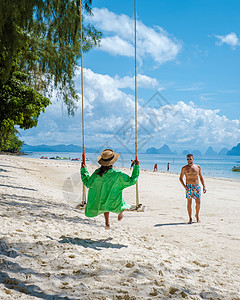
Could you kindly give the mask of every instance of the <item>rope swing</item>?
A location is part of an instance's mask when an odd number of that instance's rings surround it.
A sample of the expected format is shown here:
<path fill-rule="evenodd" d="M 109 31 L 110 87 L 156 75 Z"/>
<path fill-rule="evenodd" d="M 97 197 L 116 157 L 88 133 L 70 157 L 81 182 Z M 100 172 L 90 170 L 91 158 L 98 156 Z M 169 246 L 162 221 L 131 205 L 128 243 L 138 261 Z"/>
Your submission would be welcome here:
<path fill-rule="evenodd" d="M 81 63 L 81 88 L 82 106 L 82 161 L 85 165 L 85 150 L 84 131 L 84 107 L 83 88 L 83 42 L 82 23 L 82 1 L 80 0 L 80 27 L 81 41 L 80 45 Z M 84 184 L 83 183 L 82 200 L 80 206 L 84 207 L 86 203 L 86 188 Z"/>
<path fill-rule="evenodd" d="M 134 0 L 134 23 L 135 41 L 135 158 L 137 161 L 138 157 L 138 145 L 137 134 L 138 136 L 137 127 L 137 50 L 136 52 L 137 46 L 136 29 L 136 17 L 137 19 L 136 12 L 136 0 Z M 139 205 L 139 199 L 138 184 L 138 180 L 136 183 L 136 207 L 140 206 Z"/>
<path fill-rule="evenodd" d="M 80 25 L 81 41 L 80 45 L 81 51 L 81 86 L 82 108 L 82 161 L 85 165 L 85 153 L 84 132 L 84 107 L 83 86 L 83 40 L 82 19 L 82 0 L 80 0 Z M 135 23 L 134 21 L 135 43 L 135 158 L 137 161 L 138 157 L 138 142 L 137 137 L 138 133 L 137 129 L 137 103 L 138 105 L 137 98 L 137 53 L 136 49 L 137 47 L 136 28 L 137 24 L 136 19 L 137 18 L 136 11 L 136 0 L 134 0 L 134 17 Z M 129 210 L 143 211 L 144 207 L 139 203 L 138 180 L 136 183 L 136 206 Z M 75 208 L 83 209 L 85 207 L 86 201 L 86 189 L 85 185 L 83 185 L 82 195 L 82 199 L 81 203 Z M 140 206 L 141 207 L 143 208 L 140 210 Z"/>

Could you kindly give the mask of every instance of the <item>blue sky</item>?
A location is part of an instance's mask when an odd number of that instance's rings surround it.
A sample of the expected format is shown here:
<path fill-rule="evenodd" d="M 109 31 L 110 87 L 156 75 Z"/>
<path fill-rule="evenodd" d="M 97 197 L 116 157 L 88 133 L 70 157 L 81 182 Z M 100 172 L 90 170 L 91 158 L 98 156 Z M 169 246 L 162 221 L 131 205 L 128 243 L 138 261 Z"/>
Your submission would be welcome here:
<path fill-rule="evenodd" d="M 195 0 L 149 1 L 137 0 L 137 9 L 138 98 L 139 106 L 139 142 L 141 151 L 149 147 L 160 147 L 164 144 L 168 144 L 172 150 L 199 149 L 204 152 L 210 145 L 217 151 L 224 147 L 231 148 L 240 142 L 240 22 L 239 16 L 240 2 L 236 0 L 220 1 Z M 133 31 L 134 1 L 125 0 L 121 1 L 95 0 L 93 4 L 93 16 L 85 16 L 85 21 L 94 24 L 103 34 L 101 47 L 84 54 L 83 60 L 84 68 L 84 95 L 86 130 L 86 147 L 94 147 L 107 144 L 116 148 L 134 149 L 133 125 L 134 107 L 134 39 Z M 81 111 L 79 106 L 74 118 L 68 118 L 65 110 L 53 95 L 52 104 L 39 119 L 39 127 L 21 132 L 22 138 L 27 144 L 81 144 Z M 77 68 L 75 83 L 80 93 L 80 72 Z"/>

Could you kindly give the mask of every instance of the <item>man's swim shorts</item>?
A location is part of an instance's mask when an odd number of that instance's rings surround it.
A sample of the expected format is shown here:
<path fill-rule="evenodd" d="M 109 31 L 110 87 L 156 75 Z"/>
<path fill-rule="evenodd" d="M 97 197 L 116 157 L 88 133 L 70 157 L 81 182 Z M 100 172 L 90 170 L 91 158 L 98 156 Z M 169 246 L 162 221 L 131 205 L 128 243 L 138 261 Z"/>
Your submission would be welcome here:
<path fill-rule="evenodd" d="M 201 188 L 199 184 L 186 184 L 186 198 L 191 198 L 200 199 L 201 195 Z"/>

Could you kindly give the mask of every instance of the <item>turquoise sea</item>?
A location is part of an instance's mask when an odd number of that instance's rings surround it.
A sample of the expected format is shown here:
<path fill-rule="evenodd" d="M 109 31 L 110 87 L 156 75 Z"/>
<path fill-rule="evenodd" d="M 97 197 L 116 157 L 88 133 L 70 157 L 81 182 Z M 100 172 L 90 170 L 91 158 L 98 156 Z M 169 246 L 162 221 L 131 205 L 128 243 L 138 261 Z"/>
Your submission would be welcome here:
<path fill-rule="evenodd" d="M 240 166 L 240 156 L 222 156 L 218 155 L 214 156 L 206 156 L 203 155 L 199 156 L 195 156 L 195 163 L 200 165 L 204 176 L 210 177 L 231 178 L 236 180 L 240 180 L 240 172 L 232 172 L 232 166 Z M 181 170 L 182 166 L 186 165 L 186 156 L 174 154 L 175 155 L 149 154 L 138 154 L 139 159 L 141 168 L 147 170 L 153 170 L 154 164 L 158 164 L 158 171 L 163 172 L 167 172 L 167 162 L 170 166 L 170 172 L 179 174 Z M 64 157 L 68 159 L 77 158 L 81 158 L 81 153 L 65 152 L 67 153 L 61 152 L 33 152 L 28 154 L 30 157 L 39 158 L 43 156 L 48 158 L 57 156 Z M 121 167 L 129 168 L 131 163 L 131 159 L 134 159 L 134 155 L 128 154 L 120 154 L 119 160 L 115 165 Z M 86 153 L 86 157 L 87 159 L 86 163 L 97 164 L 97 156 L 100 154 L 94 153 Z M 76 163 L 80 164 L 80 161 L 73 161 Z"/>

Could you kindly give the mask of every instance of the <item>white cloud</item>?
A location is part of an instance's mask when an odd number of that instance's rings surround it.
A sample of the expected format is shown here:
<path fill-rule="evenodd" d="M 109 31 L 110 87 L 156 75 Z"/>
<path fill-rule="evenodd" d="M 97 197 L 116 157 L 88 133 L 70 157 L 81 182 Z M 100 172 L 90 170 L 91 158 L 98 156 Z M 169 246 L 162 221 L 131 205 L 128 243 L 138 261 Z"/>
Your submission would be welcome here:
<path fill-rule="evenodd" d="M 235 48 L 235 47 L 240 45 L 239 39 L 236 34 L 237 33 L 232 32 L 224 36 L 220 35 L 215 35 L 216 39 L 217 37 L 219 41 L 218 40 L 217 45 L 219 45 L 219 46 L 225 43 L 226 44 L 234 48 Z"/>
<path fill-rule="evenodd" d="M 134 106 L 134 99 L 132 95 L 121 90 L 127 88 L 134 90 L 134 77 L 124 76 L 126 77 L 121 78 L 118 76 L 112 77 L 108 75 L 97 74 L 92 71 L 88 69 L 84 69 L 84 101 L 86 113 L 86 117 L 94 117 L 94 120 L 99 120 L 103 122 L 105 117 L 110 118 L 114 115 L 116 117 L 122 116 L 122 114 L 126 115 L 130 115 L 133 110 Z M 138 87 L 149 88 L 157 88 L 159 84 L 155 78 L 151 78 L 145 75 L 138 74 Z M 76 73 L 76 88 L 80 90 L 80 69 L 78 69 Z M 119 125 L 117 122 L 113 122 L 115 127 Z M 98 124 L 93 126 L 99 126 Z"/>
<path fill-rule="evenodd" d="M 134 46 L 132 45 L 127 41 L 117 36 L 112 36 L 114 37 L 110 37 L 102 38 L 101 43 L 101 47 L 100 49 L 109 53 L 113 55 L 120 55 L 129 57 L 133 57 L 134 55 Z"/>
<path fill-rule="evenodd" d="M 208 93 L 200 95 L 200 100 L 204 102 L 208 101 L 213 99 L 212 95 L 213 96 L 217 94 L 215 93 Z"/>
<path fill-rule="evenodd" d="M 94 7 L 93 12 L 93 16 L 86 16 L 86 19 L 92 23 L 105 34 L 101 41 L 101 50 L 109 53 L 113 55 L 121 55 L 130 57 L 134 57 L 134 20 L 126 15 L 118 15 L 105 8 L 99 9 Z M 138 59 L 141 60 L 149 56 L 158 64 L 162 64 L 168 61 L 175 60 L 182 47 L 181 42 L 172 37 L 159 26 L 155 26 L 155 28 L 148 27 L 140 21 L 137 21 L 137 51 Z"/>
<path fill-rule="evenodd" d="M 112 77 L 108 75 L 98 74 L 88 69 L 84 69 L 84 95 L 85 123 L 86 135 L 89 142 L 99 141 L 99 137 L 103 134 L 111 134 L 119 129 L 127 119 L 132 119 L 134 112 L 134 77 L 127 76 L 123 77 L 116 76 Z M 36 145 L 42 143 L 53 144 L 66 143 L 64 144 L 73 143 L 81 144 L 81 98 L 74 118 L 68 117 L 61 104 L 57 100 L 56 93 L 52 100 L 53 104 L 46 109 L 46 113 L 40 116 L 38 127 L 25 131 L 21 131 L 24 141 L 28 144 Z M 138 87 L 146 88 L 160 88 L 157 80 L 148 76 L 139 74 L 138 77 Z M 80 69 L 77 69 L 75 79 L 76 89 L 81 90 Z M 128 89 L 129 93 L 122 91 Z M 82 97 L 80 92 L 79 96 Z"/>
<path fill-rule="evenodd" d="M 207 146 L 228 147 L 231 145 L 236 145 L 240 138 L 240 124 L 239 120 L 230 120 L 225 116 L 220 116 L 218 110 L 208 110 L 197 107 L 194 103 L 187 104 L 181 101 L 178 102 L 178 103 L 172 106 L 166 105 L 159 110 L 154 110 L 155 118 L 154 126 L 155 132 L 155 144 L 159 140 L 161 140 L 161 144 L 165 143 L 169 145 L 174 145 L 179 144 L 194 147 L 198 147 L 202 148 L 202 146 L 209 147 Z"/>
<path fill-rule="evenodd" d="M 238 143 L 240 139 L 240 120 L 230 120 L 225 116 L 220 116 L 218 110 L 203 109 L 199 107 L 192 101 L 188 104 L 181 101 L 172 105 L 163 100 L 158 103 L 159 94 L 152 98 L 152 88 L 160 88 L 156 79 L 141 75 L 138 85 L 144 88 L 151 87 L 151 93 L 148 98 L 152 99 L 148 103 L 142 99 L 138 99 L 140 104 L 138 108 L 139 140 L 139 145 L 151 137 L 151 141 L 143 148 L 154 146 L 159 147 L 166 143 L 173 149 L 179 145 L 199 149 L 205 148 L 209 146 L 224 147 L 230 148 Z M 134 149 L 134 134 L 133 130 L 134 120 L 134 77 L 123 77 L 98 74 L 88 69 L 84 69 L 84 92 L 85 114 L 85 137 L 86 147 L 93 147 L 98 148 L 106 142 L 119 146 L 119 141 L 123 144 L 131 144 L 132 149 Z M 48 107 L 45 114 L 41 115 L 38 127 L 25 131 L 21 132 L 26 143 L 34 145 L 43 143 L 48 144 L 76 144 L 81 145 L 81 101 L 78 103 L 79 107 L 74 118 L 68 117 L 63 111 L 60 103 L 53 99 L 53 105 Z M 78 89 L 80 84 L 80 77 L 79 70 L 76 71 L 76 81 Z M 112 136 L 118 132 L 117 136 Z"/>

